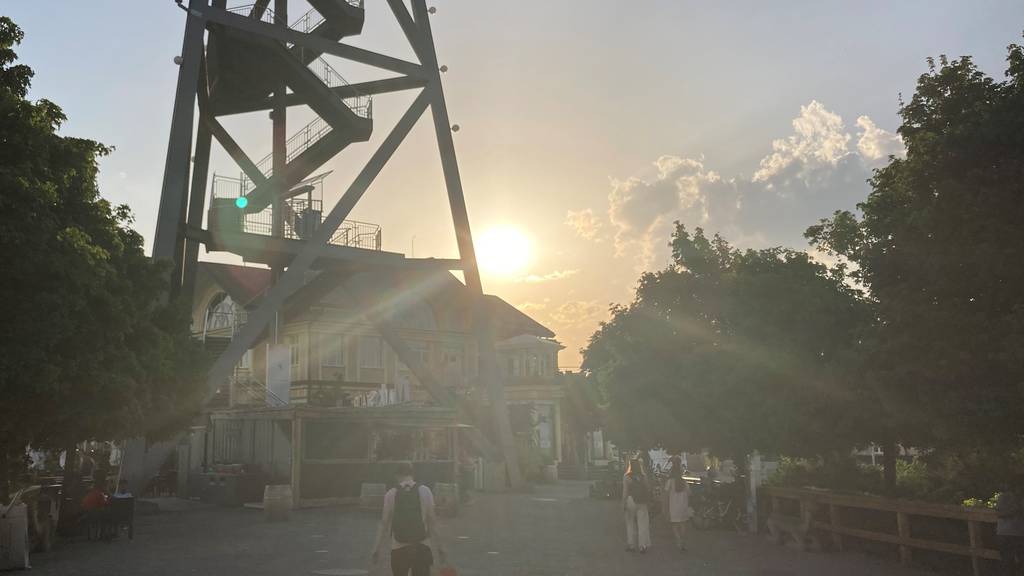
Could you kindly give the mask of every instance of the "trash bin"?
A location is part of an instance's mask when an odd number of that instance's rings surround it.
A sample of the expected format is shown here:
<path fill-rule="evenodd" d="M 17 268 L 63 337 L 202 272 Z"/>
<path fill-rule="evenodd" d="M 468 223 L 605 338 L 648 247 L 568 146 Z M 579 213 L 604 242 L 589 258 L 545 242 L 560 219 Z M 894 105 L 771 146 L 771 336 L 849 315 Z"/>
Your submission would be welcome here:
<path fill-rule="evenodd" d="M 29 548 L 27 506 L 23 504 L 0 508 L 0 570 L 21 569 L 30 568 L 29 557 Z"/>
<path fill-rule="evenodd" d="M 383 508 L 384 497 L 387 491 L 386 485 L 381 483 L 362 483 L 360 495 L 360 507 L 369 510 L 379 511 Z"/>
<path fill-rule="evenodd" d="M 291 485 L 266 485 L 264 492 L 264 515 L 266 520 L 271 521 L 279 521 L 288 520 L 293 506 L 293 497 Z"/>

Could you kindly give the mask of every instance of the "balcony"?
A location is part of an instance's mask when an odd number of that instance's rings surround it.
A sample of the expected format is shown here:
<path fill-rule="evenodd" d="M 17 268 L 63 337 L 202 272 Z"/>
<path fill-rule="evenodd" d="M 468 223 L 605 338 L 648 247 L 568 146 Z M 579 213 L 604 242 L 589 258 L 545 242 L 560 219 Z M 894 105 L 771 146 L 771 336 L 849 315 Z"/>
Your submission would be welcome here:
<path fill-rule="evenodd" d="M 243 174 L 237 178 L 215 174 L 213 180 L 212 200 L 208 225 L 212 232 L 223 234 L 253 234 L 263 236 L 274 236 L 274 218 L 272 206 L 258 212 L 248 213 L 237 205 L 238 199 L 244 197 L 252 183 Z M 306 240 L 312 237 L 322 224 L 324 217 L 322 197 L 323 182 L 328 173 L 305 180 L 292 188 L 287 199 L 282 203 L 283 227 L 281 238 L 293 240 Z M 381 227 L 376 224 L 346 219 L 328 241 L 331 245 L 381 251 Z"/>

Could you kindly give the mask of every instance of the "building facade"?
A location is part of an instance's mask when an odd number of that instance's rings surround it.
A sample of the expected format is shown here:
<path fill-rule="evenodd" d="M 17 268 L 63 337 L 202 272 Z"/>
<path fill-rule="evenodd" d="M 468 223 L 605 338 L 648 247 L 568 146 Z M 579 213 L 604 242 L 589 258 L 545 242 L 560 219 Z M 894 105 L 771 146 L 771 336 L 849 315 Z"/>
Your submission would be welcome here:
<path fill-rule="evenodd" d="M 178 483 L 193 494 L 230 503 L 257 498 L 258 485 L 289 482 L 300 501 L 309 504 L 357 497 L 360 483 L 385 479 L 389 468 L 401 461 L 413 461 L 424 480 L 455 481 L 457 463 L 473 450 L 462 434 L 468 426 L 452 408 L 438 405 L 369 320 L 367 308 L 340 288 L 317 294 L 296 294 L 272 329 L 248 351 L 211 402 L 204 425 L 194 428 L 187 447 L 178 459 L 189 462 Z M 393 328 L 437 382 L 455 395 L 487 397 L 477 387 L 478 355 L 469 295 L 464 285 L 447 272 L 381 274 L 377 302 Z M 488 311 L 495 320 L 499 364 L 510 406 L 530 406 L 534 416 L 532 440 L 549 461 L 558 462 L 562 455 L 561 389 L 557 367 L 558 344 L 552 332 L 499 298 L 487 297 Z M 225 348 L 270 285 L 269 269 L 202 262 L 199 268 L 192 320 L 193 332 L 213 354 Z M 238 488 L 210 489 L 235 483 Z"/>

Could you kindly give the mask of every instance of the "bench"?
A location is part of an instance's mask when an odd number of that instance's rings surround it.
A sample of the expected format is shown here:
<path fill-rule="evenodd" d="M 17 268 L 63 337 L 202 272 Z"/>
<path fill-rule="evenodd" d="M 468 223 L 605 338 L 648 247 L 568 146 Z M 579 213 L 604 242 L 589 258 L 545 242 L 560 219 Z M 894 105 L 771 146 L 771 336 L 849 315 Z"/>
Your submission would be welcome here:
<path fill-rule="evenodd" d="M 810 503 L 801 502 L 800 516 L 783 515 L 779 512 L 777 507 L 773 507 L 773 512 L 767 520 L 767 525 L 770 540 L 780 545 L 787 543 L 787 536 L 797 550 L 803 551 L 810 550 L 821 550 L 820 541 L 812 528 L 814 505 Z"/>

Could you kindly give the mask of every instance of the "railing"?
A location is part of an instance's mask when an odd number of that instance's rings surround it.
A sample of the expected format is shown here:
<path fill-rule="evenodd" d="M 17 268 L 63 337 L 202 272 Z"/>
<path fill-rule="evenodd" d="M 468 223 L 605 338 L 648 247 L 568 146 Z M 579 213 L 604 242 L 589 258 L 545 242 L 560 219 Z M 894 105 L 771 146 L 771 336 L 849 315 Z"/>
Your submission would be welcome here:
<path fill-rule="evenodd" d="M 247 321 L 247 311 L 243 308 L 236 307 L 233 311 L 208 312 L 205 323 L 203 333 L 203 342 L 211 332 L 222 330 L 230 330 L 230 337 L 233 338 Z"/>
<path fill-rule="evenodd" d="M 996 521 L 997 516 L 994 510 L 865 496 L 836 493 L 830 491 L 779 487 L 763 487 L 759 494 L 770 499 L 772 515 L 787 516 L 782 513 L 785 501 L 797 501 L 802 515 L 810 515 L 810 529 L 829 533 L 834 547 L 842 551 L 844 536 L 892 544 L 898 547 L 901 563 L 910 564 L 912 560 L 912 549 L 918 549 L 970 557 L 974 576 L 980 576 L 982 559 L 1000 560 L 999 551 L 985 545 L 985 534 Z M 960 538 L 966 533 L 967 543 L 924 538 L 922 533 L 915 535 L 914 523 L 929 520 L 966 522 L 966 531 L 961 532 Z M 848 520 L 844 523 L 843 518 L 845 510 L 864 510 L 891 514 L 890 531 L 866 528 Z"/>
<path fill-rule="evenodd" d="M 322 119 L 317 118 L 302 128 L 286 142 L 286 162 L 289 162 L 332 130 L 332 126 Z M 351 84 L 322 57 L 316 57 L 307 66 L 328 88 L 335 88 Z M 372 96 L 358 94 L 354 96 L 341 99 L 356 116 L 367 119 L 372 119 Z M 310 33 L 325 20 L 315 9 L 311 9 L 289 26 L 291 28 L 304 33 Z M 254 4 L 230 7 L 227 11 L 251 18 L 258 7 Z M 272 153 L 255 163 L 262 173 L 269 178 L 272 174 Z M 261 21 L 272 24 L 282 24 L 271 9 L 265 7 L 259 16 Z M 362 7 L 362 0 L 346 0 L 353 6 Z"/>
<path fill-rule="evenodd" d="M 381 250 L 381 229 L 379 225 L 351 220 L 342 223 L 332 236 L 330 243 L 335 245 L 352 247 L 373 250 Z"/>
<path fill-rule="evenodd" d="M 246 5 L 234 6 L 226 9 L 229 12 L 242 15 L 248 18 L 252 18 L 257 7 L 257 4 L 248 4 Z M 278 19 L 270 8 L 266 7 L 262 9 L 259 20 L 271 24 L 281 24 L 285 23 Z"/>
<path fill-rule="evenodd" d="M 313 187 L 308 193 L 285 200 L 284 207 L 285 214 L 283 236 L 290 239 L 309 239 L 323 222 L 322 187 L 327 174 L 322 174 L 300 183 L 295 187 L 309 186 Z M 330 244 L 373 250 L 381 250 L 381 227 L 375 224 L 351 220 L 345 220 L 330 238 Z M 212 195 L 213 199 L 234 199 L 245 195 L 251 188 L 251 182 L 243 175 L 237 178 L 214 174 L 213 178 Z M 242 221 L 242 232 L 269 236 L 273 235 L 273 211 L 271 206 L 259 212 L 244 214 Z"/>
<path fill-rule="evenodd" d="M 309 64 L 310 70 L 320 78 L 322 82 L 330 88 L 334 88 L 344 86 L 348 86 L 351 84 L 339 73 L 323 58 L 317 58 Z M 370 119 L 372 118 L 372 97 L 360 94 L 352 97 L 344 98 L 343 102 L 359 117 Z"/>
<path fill-rule="evenodd" d="M 288 163 L 310 147 L 332 130 L 331 125 L 321 118 L 317 117 L 290 137 L 286 142 L 285 147 L 286 151 L 285 162 Z M 273 174 L 273 154 L 271 153 L 256 162 L 256 166 L 265 177 L 270 178 Z M 247 194 L 257 186 L 247 175 L 242 174 L 242 195 Z"/>
<path fill-rule="evenodd" d="M 295 20 L 288 27 L 303 33 L 311 33 L 326 20 L 321 13 L 314 8 L 311 9 Z M 352 0 L 348 0 L 351 5 Z"/>

